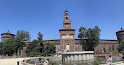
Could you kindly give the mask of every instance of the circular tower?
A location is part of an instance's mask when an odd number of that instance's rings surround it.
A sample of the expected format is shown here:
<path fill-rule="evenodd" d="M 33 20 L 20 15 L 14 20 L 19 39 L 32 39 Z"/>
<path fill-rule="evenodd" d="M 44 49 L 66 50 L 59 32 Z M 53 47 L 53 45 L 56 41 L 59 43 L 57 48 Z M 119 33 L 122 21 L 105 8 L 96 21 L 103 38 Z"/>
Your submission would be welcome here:
<path fill-rule="evenodd" d="M 14 38 L 14 34 L 10 33 L 8 29 L 8 32 L 4 33 L 1 34 L 1 41 L 4 42 L 8 39 L 13 38 Z"/>
<path fill-rule="evenodd" d="M 116 32 L 117 40 L 118 38 L 119 44 L 123 39 L 124 41 L 124 29 L 123 31 L 122 26 L 120 30 Z"/>

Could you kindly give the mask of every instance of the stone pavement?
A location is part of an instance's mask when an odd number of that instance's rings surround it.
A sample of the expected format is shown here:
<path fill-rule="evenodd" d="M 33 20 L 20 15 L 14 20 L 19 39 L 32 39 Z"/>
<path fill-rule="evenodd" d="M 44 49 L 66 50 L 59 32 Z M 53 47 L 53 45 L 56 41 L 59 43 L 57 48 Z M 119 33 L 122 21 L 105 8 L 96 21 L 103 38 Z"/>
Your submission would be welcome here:
<path fill-rule="evenodd" d="M 17 65 L 17 61 L 20 61 L 24 59 L 25 58 L 10 58 L 6 59 L 0 59 L 0 65 Z M 18 65 L 21 65 L 21 61 L 20 64 Z"/>
<path fill-rule="evenodd" d="M 22 65 L 21 62 L 21 61 L 25 59 L 25 58 L 7 58 L 5 59 L 0 59 L 0 65 L 17 65 L 17 61 L 19 61 L 20 64 L 18 65 Z M 46 58 L 44 57 L 25 57 L 27 58 L 26 59 L 39 58 Z"/>
<path fill-rule="evenodd" d="M 111 64 L 113 65 L 124 65 L 124 64 L 121 60 L 120 62 L 115 62 Z M 108 65 L 106 64 L 99 64 L 102 65 Z"/>

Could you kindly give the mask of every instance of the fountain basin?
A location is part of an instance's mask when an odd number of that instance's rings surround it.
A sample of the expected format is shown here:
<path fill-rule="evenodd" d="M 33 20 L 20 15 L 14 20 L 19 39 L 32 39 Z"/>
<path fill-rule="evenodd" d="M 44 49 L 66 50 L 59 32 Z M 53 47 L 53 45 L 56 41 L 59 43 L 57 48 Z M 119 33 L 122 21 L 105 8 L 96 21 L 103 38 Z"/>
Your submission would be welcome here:
<path fill-rule="evenodd" d="M 77 61 L 86 60 L 90 60 L 94 59 L 94 51 L 80 51 L 78 52 L 63 52 L 62 55 L 62 61 Z"/>

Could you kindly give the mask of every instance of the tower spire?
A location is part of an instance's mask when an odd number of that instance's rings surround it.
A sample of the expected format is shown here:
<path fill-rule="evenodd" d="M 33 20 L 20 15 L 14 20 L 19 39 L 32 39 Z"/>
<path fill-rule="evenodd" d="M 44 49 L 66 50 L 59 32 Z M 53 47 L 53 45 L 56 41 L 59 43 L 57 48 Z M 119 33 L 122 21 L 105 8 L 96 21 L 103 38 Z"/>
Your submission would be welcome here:
<path fill-rule="evenodd" d="M 121 29 L 122 30 L 123 30 L 122 26 Z"/>
<path fill-rule="evenodd" d="M 69 20 L 69 16 L 67 8 L 64 13 L 64 19 Z"/>
<path fill-rule="evenodd" d="M 9 33 L 9 30 L 8 31 Z"/>
<path fill-rule="evenodd" d="M 64 13 L 64 18 L 63 25 L 64 29 L 71 29 L 71 21 L 69 19 L 69 14 L 67 8 Z"/>

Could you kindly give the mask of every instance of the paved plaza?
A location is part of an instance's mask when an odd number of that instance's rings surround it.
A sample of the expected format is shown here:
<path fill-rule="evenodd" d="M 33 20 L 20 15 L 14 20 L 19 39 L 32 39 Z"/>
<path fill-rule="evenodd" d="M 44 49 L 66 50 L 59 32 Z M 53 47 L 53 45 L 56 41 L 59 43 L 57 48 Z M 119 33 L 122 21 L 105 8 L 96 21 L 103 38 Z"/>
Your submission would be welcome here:
<path fill-rule="evenodd" d="M 6 59 L 0 59 L 0 65 L 17 65 L 17 61 L 19 61 L 21 63 L 18 65 L 22 65 L 21 62 L 21 60 L 25 59 L 23 58 L 8 58 Z M 121 61 L 119 62 L 112 63 L 112 65 L 124 65 L 124 63 Z M 108 65 L 106 64 L 99 64 L 102 65 Z"/>
<path fill-rule="evenodd" d="M 112 63 L 112 65 L 124 65 L 124 63 L 121 61 L 119 62 Z M 102 65 L 108 65 L 106 64 L 99 64 Z"/>
<path fill-rule="evenodd" d="M 0 59 L 0 65 L 17 65 L 17 61 L 20 61 L 20 64 L 18 65 L 22 65 L 21 63 L 21 59 L 22 60 L 25 58 L 8 58 L 6 59 Z"/>

